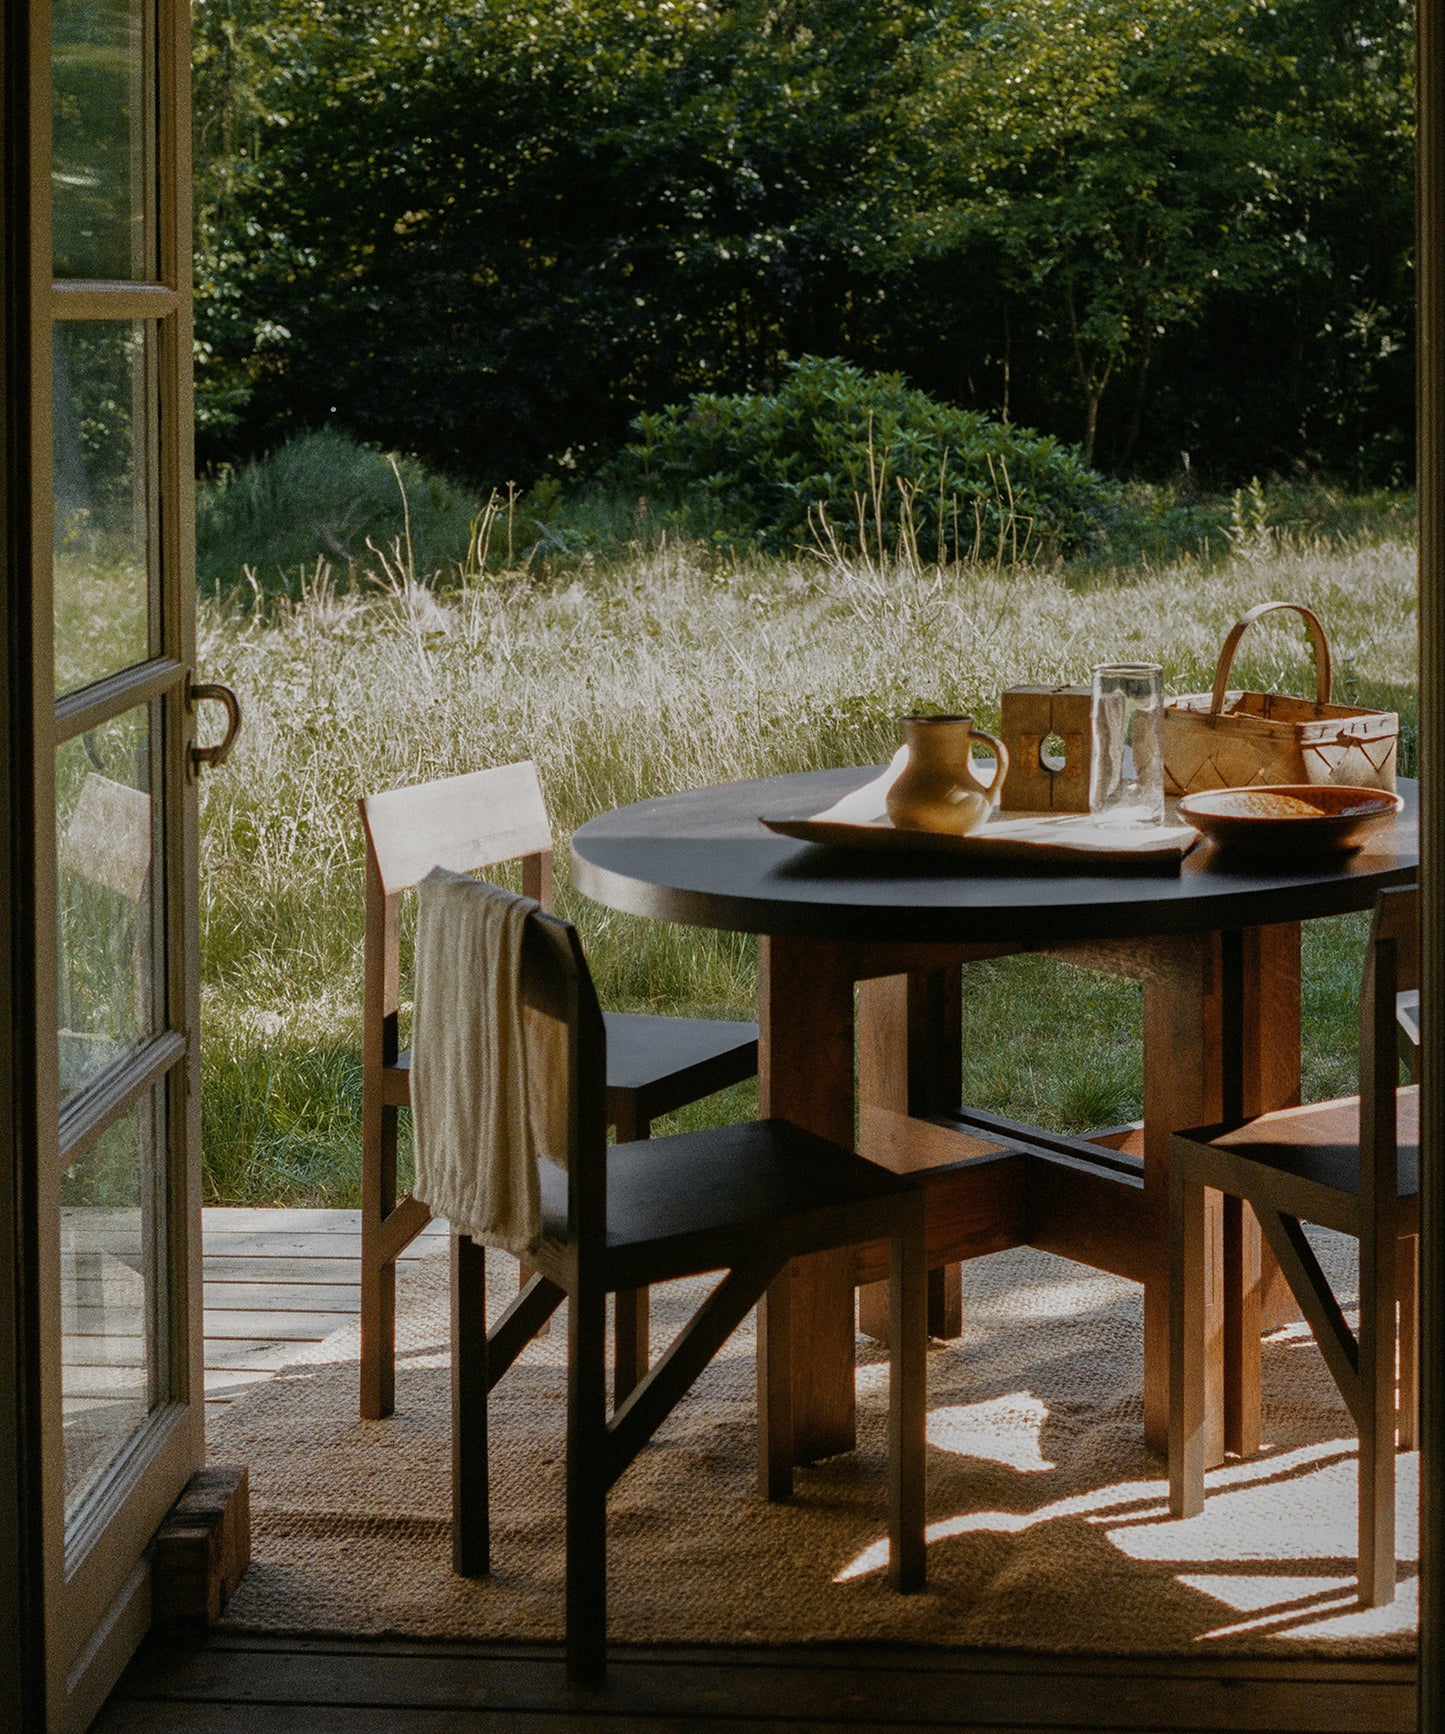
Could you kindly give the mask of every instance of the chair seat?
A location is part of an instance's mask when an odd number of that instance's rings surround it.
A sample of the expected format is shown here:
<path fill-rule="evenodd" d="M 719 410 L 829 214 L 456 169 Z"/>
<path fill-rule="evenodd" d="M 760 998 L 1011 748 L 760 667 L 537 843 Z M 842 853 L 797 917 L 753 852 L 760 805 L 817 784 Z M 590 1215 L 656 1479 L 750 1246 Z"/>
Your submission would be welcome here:
<path fill-rule="evenodd" d="M 756 1074 L 759 1034 L 755 1023 L 630 1013 L 603 1013 L 606 1036 L 607 1085 L 609 1092 L 624 1091 L 638 1095 L 643 1117 L 654 1118 Z"/>
<path fill-rule="evenodd" d="M 889 1203 L 916 1190 L 915 1183 L 782 1120 L 764 1120 L 612 1146 L 608 1151 L 607 1235 L 609 1286 L 628 1287 L 719 1268 L 715 1251 L 720 1235 L 731 1234 L 762 1249 L 785 1234 L 793 1253 L 810 1251 L 815 1233 L 818 1245 L 847 1243 L 845 1218 L 857 1223 L 857 1239 L 890 1233 Z M 567 1230 L 567 1177 L 546 1160 L 540 1164 L 544 1242 L 565 1241 Z"/>
<path fill-rule="evenodd" d="M 607 1087 L 610 1092 L 624 1091 L 638 1098 L 637 1106 L 643 1118 L 655 1118 L 757 1074 L 758 1034 L 756 1023 L 624 1013 L 604 1013 L 607 1044 Z M 410 1048 L 399 1052 L 394 1071 L 409 1074 L 413 1060 Z"/>
<path fill-rule="evenodd" d="M 1222 1160 L 1217 1172 L 1225 1173 L 1231 1156 L 1273 1170 L 1279 1179 L 1278 1207 L 1289 1210 L 1289 1195 L 1296 1192 L 1301 1208 L 1290 1212 L 1325 1226 L 1350 1227 L 1360 1188 L 1359 1129 L 1360 1099 L 1355 1096 L 1267 1113 L 1232 1132 L 1182 1135 L 1185 1139 L 1216 1152 Z M 1414 1200 L 1419 1190 L 1419 1088 L 1407 1087 L 1397 1093 L 1398 1196 L 1402 1200 Z M 1331 1193 L 1345 1206 L 1326 1214 Z"/>

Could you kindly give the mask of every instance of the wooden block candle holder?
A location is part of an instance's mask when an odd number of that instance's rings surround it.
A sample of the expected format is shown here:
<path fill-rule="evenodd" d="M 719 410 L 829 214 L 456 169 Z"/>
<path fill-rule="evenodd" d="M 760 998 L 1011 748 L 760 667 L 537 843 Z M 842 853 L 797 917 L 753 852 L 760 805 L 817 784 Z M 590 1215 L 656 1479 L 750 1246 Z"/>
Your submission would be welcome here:
<path fill-rule="evenodd" d="M 1016 811 L 1088 812 L 1091 751 L 1091 689 L 1087 686 L 1018 686 L 1002 694 L 1000 734 L 1009 752 L 1010 768 L 1002 790 L 1001 808 Z M 1045 753 L 1051 736 L 1063 743 L 1062 756 Z"/>

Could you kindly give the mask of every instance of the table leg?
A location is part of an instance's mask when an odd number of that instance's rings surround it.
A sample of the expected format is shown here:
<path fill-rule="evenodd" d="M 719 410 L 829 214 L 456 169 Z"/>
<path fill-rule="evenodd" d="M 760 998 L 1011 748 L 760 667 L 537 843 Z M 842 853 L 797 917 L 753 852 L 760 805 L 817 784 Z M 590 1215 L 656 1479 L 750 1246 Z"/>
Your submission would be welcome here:
<path fill-rule="evenodd" d="M 1144 972 L 1145 1116 L 1145 1191 L 1151 1253 L 1145 1284 L 1145 1441 L 1160 1451 L 1167 1446 L 1168 1378 L 1168 1271 L 1167 1267 L 1168 1141 L 1173 1130 L 1240 1119 L 1298 1102 L 1300 1086 L 1300 929 L 1296 923 L 1223 934 L 1180 936 L 1161 945 Z M 1262 1255 L 1252 1213 L 1212 1192 L 1206 1195 L 1206 1463 L 1217 1464 L 1228 1450 L 1249 1454 L 1259 1445 L 1259 1333 L 1277 1305 L 1272 1261 Z"/>
<path fill-rule="evenodd" d="M 854 1142 L 854 979 L 846 948 L 819 941 L 773 936 L 758 939 L 760 1115 L 781 1117 L 851 1149 Z M 802 1464 L 854 1448 L 856 1440 L 854 1388 L 854 1251 L 849 1248 L 796 1260 L 779 1281 L 790 1281 L 794 1456 Z"/>
<path fill-rule="evenodd" d="M 1148 1250 L 1144 1282 L 1144 1420 L 1146 1444 L 1167 1453 L 1169 1402 L 1169 1269 L 1168 1265 L 1169 1141 L 1172 1132 L 1217 1121 L 1221 1115 L 1222 978 L 1219 934 L 1181 935 L 1160 946 L 1144 975 L 1144 1179 Z M 1223 1454 L 1223 1324 L 1218 1273 L 1221 1259 L 1222 1209 L 1218 1193 L 1206 1193 L 1204 1254 L 1206 1339 L 1204 1390 L 1206 1466 L 1220 1461 Z"/>
<path fill-rule="evenodd" d="M 902 1113 L 925 1117 L 957 1108 L 961 1078 L 962 1044 L 961 1016 L 962 968 L 958 964 L 861 981 L 858 988 L 858 1100 Z M 928 1271 L 928 1330 L 931 1337 L 948 1340 L 962 1335 L 961 1264 L 951 1263 Z M 889 1284 L 877 1281 L 859 1289 L 859 1326 L 864 1333 L 886 1342 L 889 1328 Z M 860 1142 L 861 1154 L 871 1154 Z"/>
<path fill-rule="evenodd" d="M 1225 1120 L 1244 1119 L 1299 1103 L 1301 1088 L 1301 931 L 1298 922 L 1251 929 L 1225 937 L 1226 948 L 1238 945 L 1238 1093 L 1235 1097 L 1233 1062 L 1226 1063 Z M 1260 1390 L 1260 1332 L 1298 1316 L 1298 1308 L 1248 1206 L 1226 1198 L 1224 1224 L 1224 1447 L 1239 1456 L 1254 1456 L 1261 1447 Z"/>

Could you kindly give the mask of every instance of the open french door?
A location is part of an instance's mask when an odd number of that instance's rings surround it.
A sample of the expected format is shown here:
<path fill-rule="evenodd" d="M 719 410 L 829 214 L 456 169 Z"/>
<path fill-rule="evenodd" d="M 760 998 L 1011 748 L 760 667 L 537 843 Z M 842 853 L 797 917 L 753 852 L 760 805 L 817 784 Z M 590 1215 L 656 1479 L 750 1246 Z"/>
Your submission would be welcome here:
<path fill-rule="evenodd" d="M 56 1730 L 85 1728 L 149 1623 L 148 1542 L 204 1454 L 198 1112 L 197 855 L 192 512 L 188 13 L 176 0 L 34 0 L 6 9 L 7 656 L 9 1060 L 18 1256 L 19 1525 L 28 1676 L 24 1718 Z"/>

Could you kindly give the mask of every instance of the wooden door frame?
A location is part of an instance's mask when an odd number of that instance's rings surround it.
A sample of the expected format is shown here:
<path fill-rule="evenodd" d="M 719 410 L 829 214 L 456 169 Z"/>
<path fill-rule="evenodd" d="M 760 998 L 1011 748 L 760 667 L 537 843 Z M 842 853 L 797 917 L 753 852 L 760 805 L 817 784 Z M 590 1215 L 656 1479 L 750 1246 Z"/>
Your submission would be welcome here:
<path fill-rule="evenodd" d="M 1419 1729 L 1445 1728 L 1445 1481 L 1445 1179 L 1445 1020 L 1435 1015 L 1445 993 L 1445 0 L 1417 0 L 1416 35 L 1417 111 L 1417 404 L 1419 540 L 1419 769 L 1421 793 L 1422 995 L 1423 1002 L 1421 1168 L 1421 1581 Z"/>
<path fill-rule="evenodd" d="M 32 319 L 29 8 L 14 4 L 4 7 L 0 36 L 0 345 L 0 737 L 0 910 L 0 1170 L 0 1635 L 0 1725 L 26 1729 L 43 1725 L 45 1696 L 43 1499 L 41 1489 L 40 1409 L 34 1371 L 38 1366 L 38 1291 L 33 1152 L 38 1148 L 37 1090 L 38 1058 L 35 998 L 34 808 L 35 696 L 31 654 L 32 548 L 29 415 Z"/>
<path fill-rule="evenodd" d="M 53 288 L 48 237 L 51 161 L 35 144 L 49 135 L 50 6 L 19 0 L 5 7 L 0 43 L 3 354 L 0 365 L 6 419 L 0 433 L 0 775 L 0 907 L 0 1382 L 0 1727 L 86 1724 L 150 1620 L 146 1544 L 204 1451 L 199 1186 L 199 1074 L 195 899 L 169 890 L 195 883 L 199 849 L 190 753 L 195 731 L 188 690 L 195 658 L 194 615 L 178 579 L 192 572 L 190 351 L 189 47 L 184 0 L 151 0 L 156 102 L 141 123 L 155 131 L 153 250 L 146 283 Z M 123 1088 L 138 1101 L 165 1092 L 168 1175 L 166 1313 L 177 1328 L 163 1339 L 169 1397 L 139 1428 L 74 1536 L 56 1496 L 63 1457 L 59 1387 L 59 1241 L 45 1230 L 58 1214 L 60 1116 L 55 1050 L 55 875 L 54 750 L 94 713 L 105 716 L 144 702 L 152 716 L 153 796 L 163 802 L 165 971 L 155 982 L 166 1006 L 159 1029 L 181 1032 L 184 1060 L 162 1041 L 147 1085 L 145 1050 Z M 51 321 L 58 318 L 147 322 L 147 352 L 158 382 L 147 487 L 166 500 L 152 557 L 150 639 L 145 663 L 85 690 L 62 722 L 55 703 L 50 596 L 37 597 L 34 574 L 51 556 Z M 88 1115 L 98 1125 L 110 1106 L 97 1100 Z"/>
<path fill-rule="evenodd" d="M 35 923 L 33 917 L 35 690 L 30 655 L 32 534 L 28 464 L 32 326 L 28 80 L 32 52 L 30 7 L 10 0 L 0 25 L 0 325 L 4 331 L 0 363 L 0 691 L 0 906 L 0 1205 L 0 1726 L 39 1727 L 45 1696 L 39 1433 L 35 1399 L 37 1271 L 33 1171 L 38 1134 Z M 1430 1013 L 1445 984 L 1445 0 L 1417 0 L 1418 322 L 1420 717 L 1425 994 Z M 1424 1150 L 1422 1185 L 1422 1439 L 1420 1728 L 1445 1727 L 1445 1481 L 1440 1443 L 1445 1440 L 1445 1021 L 1426 1014 L 1422 1051 Z"/>

